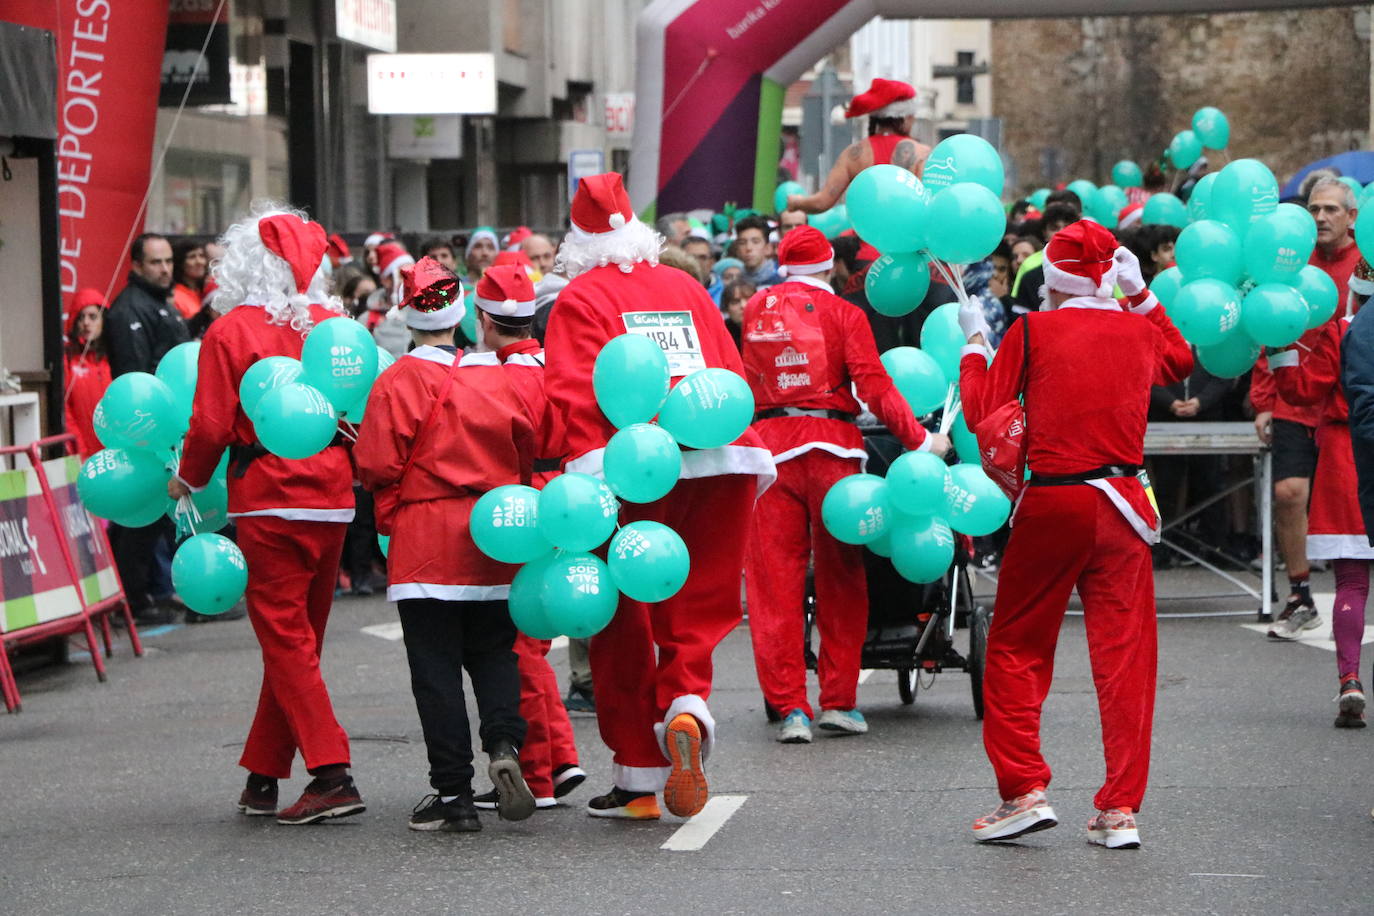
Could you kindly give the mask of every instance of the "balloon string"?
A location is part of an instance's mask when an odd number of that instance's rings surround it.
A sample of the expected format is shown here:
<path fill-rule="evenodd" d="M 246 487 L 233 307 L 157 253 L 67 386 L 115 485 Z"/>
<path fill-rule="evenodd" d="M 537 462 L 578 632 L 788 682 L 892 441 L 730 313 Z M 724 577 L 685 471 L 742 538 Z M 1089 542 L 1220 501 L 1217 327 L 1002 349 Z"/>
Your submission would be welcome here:
<path fill-rule="evenodd" d="M 351 424 L 347 424 L 347 421 L 344 421 L 344 425 L 349 426 L 349 429 L 340 428 L 339 430 L 340 434 L 350 441 L 356 444 L 357 440 L 356 430 L 350 431 L 352 429 Z"/>
<path fill-rule="evenodd" d="M 938 430 L 939 434 L 947 434 L 955 421 L 962 411 L 962 403 L 961 398 L 957 397 L 954 384 L 949 387 L 951 392 L 952 408 L 948 400 L 946 408 L 942 415 L 941 421 Z"/>

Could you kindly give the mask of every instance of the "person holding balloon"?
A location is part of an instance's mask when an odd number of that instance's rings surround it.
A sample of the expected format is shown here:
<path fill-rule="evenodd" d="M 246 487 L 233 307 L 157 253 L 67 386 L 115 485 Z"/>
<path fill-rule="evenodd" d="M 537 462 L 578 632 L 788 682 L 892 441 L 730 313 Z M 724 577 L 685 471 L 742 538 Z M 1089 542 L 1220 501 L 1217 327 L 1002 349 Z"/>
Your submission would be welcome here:
<path fill-rule="evenodd" d="M 789 233 L 778 248 L 785 282 L 758 293 L 748 301 L 744 315 L 743 362 L 757 408 L 754 429 L 773 455 L 779 479 L 758 499 L 746 561 L 746 586 L 756 670 L 766 701 L 783 716 L 777 740 L 784 743 L 810 743 L 814 713 L 806 693 L 805 667 L 802 659 L 804 587 L 809 560 L 815 555 L 816 623 L 821 637 L 819 663 L 821 713 L 817 727 L 838 734 L 863 734 L 869 728 L 856 703 L 861 650 L 868 624 L 866 579 L 861 547 L 840 542 L 821 525 L 821 504 L 834 482 L 860 471 L 867 456 L 862 437 L 854 423 L 860 408 L 854 392 L 908 449 L 943 455 L 950 445 L 946 436 L 926 432 L 881 363 L 864 312 L 834 294 L 827 280 L 833 266 L 833 248 L 819 230 L 805 225 Z"/>
<path fill-rule="evenodd" d="M 984 742 L 1004 803 L 972 826 L 978 841 L 999 841 L 1055 826 L 1057 819 L 1045 796 L 1051 773 L 1039 750 L 1040 711 L 1051 684 L 1055 647 L 1070 594 L 1076 588 L 1083 601 L 1086 631 L 1101 713 L 1107 779 L 1093 802 L 1100 812 L 1088 823 L 1089 840 L 1115 849 L 1140 845 L 1134 813 L 1140 807 L 1148 776 L 1156 671 L 1156 627 L 1150 545 L 1159 540 L 1159 519 L 1150 495 L 1139 479 L 1151 385 L 1177 382 L 1192 369 L 1193 353 L 1143 281 L 1137 259 L 1102 226 L 1084 219 L 1059 231 L 1047 245 L 1044 264 L 1050 311 L 1028 314 L 1012 326 L 989 367 L 982 310 L 974 303 L 961 308 L 960 324 L 969 342 L 959 368 L 963 407 L 969 426 L 990 442 L 1015 424 L 1025 443 L 1031 478 L 1018 503 L 1000 577 L 986 660 Z M 1004 421 L 1019 397 L 1024 400 L 1024 420 Z M 1124 303 L 1110 297 L 1115 284 L 1128 295 Z"/>
<path fill-rule="evenodd" d="M 246 815 L 276 816 L 281 824 L 304 824 L 358 813 L 366 809 L 351 776 L 348 738 L 336 717 L 320 668 L 320 655 L 347 524 L 354 516 L 350 456 L 337 437 L 294 460 L 272 453 L 263 442 L 281 451 L 306 424 L 291 415 L 250 418 L 240 399 L 240 385 L 249 368 L 266 357 L 301 357 L 307 333 L 342 316 L 342 305 L 323 296 L 326 280 L 320 268 L 327 244 L 323 228 L 283 205 L 268 203 L 228 229 L 222 239 L 227 253 L 214 269 L 218 304 L 228 312 L 210 326 L 201 346 L 193 408 L 177 474 L 168 485 L 168 495 L 177 500 L 208 485 L 226 449 L 230 452 L 228 491 L 230 515 L 237 520 L 237 542 L 248 565 L 247 608 L 263 654 L 263 682 L 257 710 L 239 762 L 250 773 L 238 807 Z M 295 804 L 277 811 L 278 781 L 289 777 L 297 749 L 313 779 Z"/>
<path fill-rule="evenodd" d="M 397 602 L 416 704 L 425 739 L 433 793 L 420 801 L 409 819 L 410 830 L 468 832 L 481 830 L 472 796 L 473 750 L 463 684 L 466 669 L 479 710 L 481 743 L 489 758 L 488 774 L 496 788 L 498 814 L 509 821 L 531 816 L 537 804 L 521 774 L 518 754 L 526 736 L 526 721 L 519 715 L 520 676 L 513 647 L 517 634 L 507 606 L 513 567 L 490 559 L 474 545 L 468 518 L 479 497 L 493 488 L 529 481 L 538 444 L 535 420 L 501 367 L 494 362 L 464 367 L 453 338 L 466 310 L 458 277 L 431 257 L 399 271 L 405 291 L 401 313 L 417 345 L 375 381 L 354 453 L 359 480 L 375 497 L 378 532 L 389 537 L 387 598 Z"/>
<path fill-rule="evenodd" d="M 589 815 L 652 820 L 661 816 L 655 795 L 661 789 L 666 807 L 676 816 L 693 816 L 705 805 L 709 790 L 702 763 L 714 746 L 715 723 L 708 706 L 715 646 L 741 621 L 739 587 L 755 495 L 775 477 L 772 455 L 747 425 L 752 413 L 738 352 L 708 293 L 686 273 L 656 264 L 663 240 L 636 217 L 619 174 L 609 173 L 581 179 L 571 209 L 572 227 L 559 249 L 556 268 L 571 279 L 551 317 L 546 338 L 548 392 L 555 409 L 564 415 L 568 430 L 566 471 L 610 475 L 608 442 L 618 427 L 646 423 L 659 413 L 661 425 L 692 450 L 681 452 L 680 472 L 667 495 L 623 509 L 621 520 L 659 522 L 677 531 L 690 554 L 690 572 L 681 590 L 656 604 L 622 598 L 611 622 L 591 640 L 591 662 L 600 732 L 614 759 L 612 790 L 589 802 Z M 680 388 L 649 391 L 595 372 L 599 355 L 609 342 L 630 332 L 657 345 L 657 355 Z M 692 420 L 673 430 L 671 406 Z M 616 409 L 623 401 L 635 407 L 624 413 Z M 684 378 L 703 375 L 700 386 Z"/>

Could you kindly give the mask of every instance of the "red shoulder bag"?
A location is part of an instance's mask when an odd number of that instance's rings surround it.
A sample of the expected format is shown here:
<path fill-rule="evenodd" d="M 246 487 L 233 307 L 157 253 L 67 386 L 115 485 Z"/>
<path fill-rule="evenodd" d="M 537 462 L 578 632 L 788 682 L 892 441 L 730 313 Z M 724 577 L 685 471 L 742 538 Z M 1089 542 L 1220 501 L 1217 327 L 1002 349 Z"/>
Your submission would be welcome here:
<path fill-rule="evenodd" d="M 978 443 L 981 463 L 985 472 L 1015 504 L 1025 486 L 1028 446 L 1025 408 L 1020 398 L 1013 398 L 990 413 L 972 430 Z M 1024 393 L 1029 361 L 1029 315 L 1023 317 L 1023 340 L 1024 344 L 1023 363 L 1019 389 Z"/>

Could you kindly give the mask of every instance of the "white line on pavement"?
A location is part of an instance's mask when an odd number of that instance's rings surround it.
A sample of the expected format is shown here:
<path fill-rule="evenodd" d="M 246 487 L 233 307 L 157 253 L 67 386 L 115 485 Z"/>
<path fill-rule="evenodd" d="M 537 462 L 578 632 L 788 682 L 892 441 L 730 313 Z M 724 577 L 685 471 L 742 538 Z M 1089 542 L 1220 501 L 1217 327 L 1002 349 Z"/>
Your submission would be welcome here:
<path fill-rule="evenodd" d="M 401 625 L 398 621 L 381 624 L 366 626 L 360 629 L 364 633 L 390 641 L 398 641 L 402 639 L 402 632 Z"/>
<path fill-rule="evenodd" d="M 677 851 L 696 851 L 701 849 L 739 808 L 743 805 L 748 796 L 743 795 L 724 795 L 711 797 L 702 811 L 690 819 L 671 836 L 660 848 L 664 850 Z"/>
<path fill-rule="evenodd" d="M 563 649 L 567 648 L 570 639 L 566 636 L 557 636 L 551 640 L 550 650 L 559 649 Z"/>
<path fill-rule="evenodd" d="M 860 669 L 857 684 L 864 684 L 874 672 L 874 669 Z"/>
<path fill-rule="evenodd" d="M 1262 878 L 1266 877 L 1265 875 L 1236 873 L 1189 873 L 1193 877 L 1224 877 L 1247 878 Z"/>

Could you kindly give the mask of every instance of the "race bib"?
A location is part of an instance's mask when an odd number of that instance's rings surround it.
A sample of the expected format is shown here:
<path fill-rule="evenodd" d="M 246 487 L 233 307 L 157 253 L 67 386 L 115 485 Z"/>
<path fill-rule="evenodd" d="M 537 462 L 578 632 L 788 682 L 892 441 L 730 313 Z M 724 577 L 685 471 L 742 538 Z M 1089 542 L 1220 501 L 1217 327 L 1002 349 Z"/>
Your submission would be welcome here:
<path fill-rule="evenodd" d="M 671 377 L 681 377 L 707 367 L 702 351 L 701 341 L 694 324 L 693 315 L 690 311 L 654 312 L 622 312 L 622 319 L 628 333 L 643 335 L 658 344 L 667 358 Z"/>

